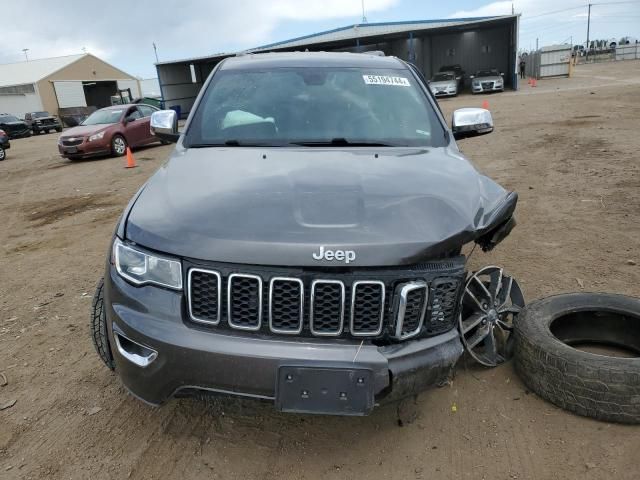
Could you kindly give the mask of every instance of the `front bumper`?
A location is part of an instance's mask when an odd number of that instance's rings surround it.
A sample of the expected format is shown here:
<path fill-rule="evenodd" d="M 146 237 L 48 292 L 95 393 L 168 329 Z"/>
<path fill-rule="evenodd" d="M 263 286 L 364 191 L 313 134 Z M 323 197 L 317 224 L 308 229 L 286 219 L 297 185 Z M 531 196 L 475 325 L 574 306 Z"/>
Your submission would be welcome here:
<path fill-rule="evenodd" d="M 31 127 L 34 132 L 47 132 L 52 130 L 61 131 L 61 125 L 58 123 L 41 124 L 37 124 L 33 123 Z"/>
<path fill-rule="evenodd" d="M 110 265 L 105 278 L 105 302 L 109 335 L 118 374 L 130 392 L 147 403 L 159 405 L 181 391 L 193 389 L 275 401 L 278 373 L 281 366 L 301 366 L 317 368 L 336 368 L 346 366 L 370 370 L 376 402 L 396 400 L 446 382 L 463 350 L 456 329 L 439 335 L 381 347 L 368 343 L 360 344 L 352 340 L 305 338 L 288 339 L 252 333 L 218 331 L 214 332 L 183 321 L 185 308 L 182 293 L 149 286 L 135 287 L 124 281 Z M 152 361 L 146 367 L 131 361 L 131 352 L 119 350 L 132 342 L 144 346 L 154 353 Z M 116 337 L 124 340 L 119 347 L 116 343 Z"/>
<path fill-rule="evenodd" d="M 504 84 L 497 86 L 499 85 L 494 85 L 490 87 L 484 87 L 481 85 L 473 85 L 472 83 L 472 93 L 481 93 L 496 92 L 500 92 L 504 91 Z"/>
<path fill-rule="evenodd" d="M 13 139 L 26 138 L 31 136 L 31 128 L 27 128 L 22 130 L 6 131 L 7 134 L 10 139 Z"/>
<path fill-rule="evenodd" d="M 86 142 L 86 141 L 78 145 L 68 146 L 58 144 L 58 150 L 62 157 L 67 158 L 87 158 L 96 156 L 107 155 L 110 153 L 110 147 L 99 142 Z"/>

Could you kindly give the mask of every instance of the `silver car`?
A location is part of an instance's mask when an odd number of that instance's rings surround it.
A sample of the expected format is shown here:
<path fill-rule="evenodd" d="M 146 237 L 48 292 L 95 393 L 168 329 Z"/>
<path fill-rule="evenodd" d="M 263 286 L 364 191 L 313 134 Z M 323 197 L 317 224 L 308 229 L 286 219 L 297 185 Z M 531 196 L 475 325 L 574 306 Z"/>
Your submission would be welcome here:
<path fill-rule="evenodd" d="M 471 87 L 474 94 L 478 93 L 500 91 L 504 91 L 504 73 L 500 73 L 495 69 L 490 69 L 477 71 L 475 75 L 471 75 L 470 77 L 472 81 Z"/>
<path fill-rule="evenodd" d="M 429 86 L 435 97 L 448 96 L 455 96 L 458 92 L 458 81 L 457 83 L 455 72 L 451 71 L 441 72 L 434 75 L 429 82 Z"/>

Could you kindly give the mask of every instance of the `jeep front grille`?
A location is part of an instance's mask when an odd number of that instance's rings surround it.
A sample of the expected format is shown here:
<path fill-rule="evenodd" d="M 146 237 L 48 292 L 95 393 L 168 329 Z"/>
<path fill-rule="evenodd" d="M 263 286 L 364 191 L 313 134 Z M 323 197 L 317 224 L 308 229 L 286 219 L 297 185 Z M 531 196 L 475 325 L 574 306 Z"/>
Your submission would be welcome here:
<path fill-rule="evenodd" d="M 393 336 L 397 339 L 406 339 L 415 336 L 420 333 L 423 325 L 425 316 L 428 299 L 428 288 L 426 282 L 422 281 L 414 281 L 398 286 L 397 304 L 396 311 L 397 311 L 396 322 Z"/>
<path fill-rule="evenodd" d="M 351 318 L 350 327 L 352 335 L 357 336 L 376 336 L 380 334 L 383 328 L 385 297 L 385 286 L 383 282 L 377 281 L 358 281 L 353 284 L 352 290 L 351 311 Z"/>
<path fill-rule="evenodd" d="M 246 330 L 258 330 L 261 328 L 262 314 L 262 278 L 256 275 L 240 274 L 235 273 L 230 275 L 228 279 L 227 296 L 227 318 L 229 325 L 234 328 Z"/>
<path fill-rule="evenodd" d="M 220 274 L 214 271 L 194 268 L 189 271 L 188 280 L 188 297 L 189 313 L 192 320 L 201 323 L 216 325 L 220 322 L 221 304 L 221 285 Z"/>
<path fill-rule="evenodd" d="M 434 335 L 454 327 L 464 270 L 463 265 L 443 261 L 441 266 L 426 264 L 418 268 L 338 272 L 329 276 L 325 273 L 294 269 L 263 267 L 247 268 L 242 274 L 227 267 L 212 269 L 199 266 L 187 267 L 187 307 L 189 318 L 197 323 L 240 330 L 298 336 L 374 338 L 388 337 L 403 340 L 423 334 Z"/>
<path fill-rule="evenodd" d="M 320 336 L 337 336 L 342 333 L 344 322 L 345 300 L 345 288 L 342 282 L 334 280 L 316 280 L 312 282 L 311 293 L 310 320 L 310 329 L 312 334 Z"/>
<path fill-rule="evenodd" d="M 291 334 L 299 334 L 302 330 L 304 318 L 304 287 L 303 283 L 300 279 L 283 277 L 276 277 L 271 279 L 269 291 L 269 324 L 270 330 L 276 333 Z"/>

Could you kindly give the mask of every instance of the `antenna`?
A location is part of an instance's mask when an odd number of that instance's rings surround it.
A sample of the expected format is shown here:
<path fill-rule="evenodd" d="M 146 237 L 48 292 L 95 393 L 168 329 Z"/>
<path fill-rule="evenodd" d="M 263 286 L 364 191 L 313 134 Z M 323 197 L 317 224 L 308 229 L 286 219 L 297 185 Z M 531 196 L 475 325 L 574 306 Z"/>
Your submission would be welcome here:
<path fill-rule="evenodd" d="M 23 49 L 22 50 L 23 54 L 24 53 L 26 61 L 29 61 L 27 53 L 30 49 L 29 48 L 25 48 Z"/>
<path fill-rule="evenodd" d="M 367 19 L 365 15 L 365 7 L 364 0 L 361 0 L 362 12 L 362 24 L 367 23 Z"/>

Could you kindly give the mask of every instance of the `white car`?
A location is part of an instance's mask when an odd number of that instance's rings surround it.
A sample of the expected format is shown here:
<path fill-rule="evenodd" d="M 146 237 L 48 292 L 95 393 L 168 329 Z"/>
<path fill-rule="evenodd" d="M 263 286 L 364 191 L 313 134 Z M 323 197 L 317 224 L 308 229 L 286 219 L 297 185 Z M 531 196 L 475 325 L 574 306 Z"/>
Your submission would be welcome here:
<path fill-rule="evenodd" d="M 475 74 L 470 76 L 471 80 L 472 94 L 499 91 L 504 91 L 504 73 L 500 73 L 495 69 L 489 69 L 485 70 L 478 70 Z"/>
<path fill-rule="evenodd" d="M 455 96 L 458 92 L 458 81 L 457 83 L 455 72 L 451 71 L 441 72 L 434 75 L 429 82 L 429 86 L 435 97 L 446 96 Z"/>

